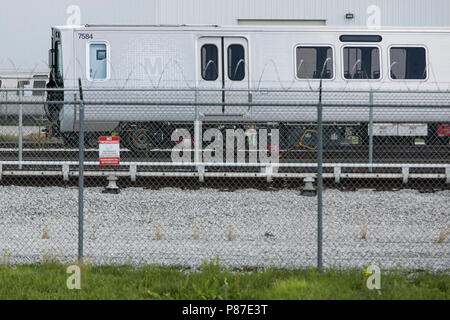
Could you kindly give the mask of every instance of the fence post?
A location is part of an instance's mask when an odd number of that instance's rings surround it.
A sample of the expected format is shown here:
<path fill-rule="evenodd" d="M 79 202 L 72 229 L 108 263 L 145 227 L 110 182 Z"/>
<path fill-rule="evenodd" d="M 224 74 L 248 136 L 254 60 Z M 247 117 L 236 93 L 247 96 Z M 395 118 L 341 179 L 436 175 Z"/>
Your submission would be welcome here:
<path fill-rule="evenodd" d="M 322 229 L 322 216 L 323 206 L 322 201 L 323 179 L 323 134 L 322 111 L 322 79 L 320 80 L 319 97 L 319 102 L 317 107 L 318 143 L 317 163 L 318 167 L 317 180 L 318 209 L 317 222 L 317 267 L 320 271 L 322 268 Z"/>
<path fill-rule="evenodd" d="M 194 132 L 194 161 L 196 164 L 196 169 L 199 175 L 199 181 L 204 182 L 203 166 L 200 165 L 202 158 L 201 152 L 202 148 L 202 123 L 200 120 L 198 101 L 198 88 L 195 88 L 195 109 Z"/>
<path fill-rule="evenodd" d="M 79 112 L 79 173 L 78 184 L 79 182 L 78 191 L 78 259 L 80 262 L 83 258 L 83 226 L 84 198 L 84 104 L 82 88 L 81 83 L 81 79 L 79 79 L 79 91 L 80 95 Z"/>
<path fill-rule="evenodd" d="M 370 164 L 369 168 L 369 172 L 372 173 L 373 171 L 373 166 L 372 168 L 373 160 L 373 91 L 370 91 L 369 98 L 369 146 L 369 164 Z"/>
<path fill-rule="evenodd" d="M 19 89 L 19 99 L 20 103 L 19 108 L 19 154 L 18 156 L 19 158 L 19 169 L 22 169 L 23 151 L 23 98 L 24 94 L 23 89 L 21 86 Z"/>
<path fill-rule="evenodd" d="M 4 113 L 5 125 L 9 124 L 8 123 L 8 91 L 5 91 L 6 94 L 5 97 L 6 102 L 5 107 L 5 115 Z"/>

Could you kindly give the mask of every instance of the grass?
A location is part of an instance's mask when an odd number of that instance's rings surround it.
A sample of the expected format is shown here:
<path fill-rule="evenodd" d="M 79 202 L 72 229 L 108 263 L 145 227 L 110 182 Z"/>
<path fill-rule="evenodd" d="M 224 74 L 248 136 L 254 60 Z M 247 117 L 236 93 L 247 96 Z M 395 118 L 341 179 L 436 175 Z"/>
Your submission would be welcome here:
<path fill-rule="evenodd" d="M 369 290 L 366 286 L 367 276 L 360 269 L 346 270 L 331 270 L 319 272 L 314 269 L 298 270 L 269 269 L 232 272 L 224 269 L 217 263 L 204 264 L 198 271 L 188 271 L 173 267 L 141 266 L 95 266 L 88 264 L 81 264 L 81 290 L 69 290 L 66 285 L 69 275 L 66 270 L 69 265 L 62 265 L 48 259 L 46 263 L 35 265 L 0 266 L 0 299 L 186 299 L 191 300 L 214 299 L 248 299 L 252 300 L 265 299 L 413 299 L 449 299 L 449 275 L 442 273 L 399 271 L 381 272 L 381 291 Z"/>
<path fill-rule="evenodd" d="M 49 239 L 50 237 L 50 226 L 53 222 L 48 220 L 44 223 L 43 230 L 42 239 Z"/>
<path fill-rule="evenodd" d="M 233 241 L 235 239 L 234 234 L 235 225 L 234 224 L 230 224 L 228 227 L 228 232 L 227 237 L 228 241 Z"/>
<path fill-rule="evenodd" d="M 445 230 L 443 230 L 440 234 L 439 238 L 437 242 L 440 243 L 444 242 L 444 241 L 450 233 L 450 226 Z"/>
<path fill-rule="evenodd" d="M 360 229 L 360 235 L 361 239 L 366 240 L 367 238 L 368 223 L 366 219 L 362 224 L 361 222 Z"/>
<path fill-rule="evenodd" d="M 19 137 L 15 135 L 9 134 L 2 134 L 4 135 L 0 135 L 0 142 L 2 142 L 17 143 L 19 141 Z"/>
<path fill-rule="evenodd" d="M 156 240 L 161 240 L 163 239 L 162 224 L 161 220 L 158 219 L 157 221 L 155 233 L 156 235 Z"/>
<path fill-rule="evenodd" d="M 49 139 L 40 133 L 32 133 L 34 134 L 24 135 L 23 137 L 23 141 L 26 142 L 34 142 L 36 146 L 42 148 Z M 18 134 L 2 134 L 4 135 L 0 135 L 0 142 L 14 143 L 18 143 L 19 142 L 19 138 Z"/>
<path fill-rule="evenodd" d="M 28 125 L 31 126 L 38 127 L 38 132 L 33 133 L 26 135 L 22 137 L 24 142 L 29 141 L 34 142 L 36 149 L 43 149 L 46 143 L 49 139 L 41 133 L 41 129 L 50 124 L 45 124 L 41 121 L 37 122 L 31 123 Z M 14 134 L 4 134 L 0 135 L 0 142 L 15 143 L 19 143 L 19 133 L 17 132 Z M 17 124 L 16 123 L 5 126 L 7 127 L 10 126 L 15 131 L 17 131 Z M 23 122 L 23 127 L 26 128 L 27 124 Z"/>

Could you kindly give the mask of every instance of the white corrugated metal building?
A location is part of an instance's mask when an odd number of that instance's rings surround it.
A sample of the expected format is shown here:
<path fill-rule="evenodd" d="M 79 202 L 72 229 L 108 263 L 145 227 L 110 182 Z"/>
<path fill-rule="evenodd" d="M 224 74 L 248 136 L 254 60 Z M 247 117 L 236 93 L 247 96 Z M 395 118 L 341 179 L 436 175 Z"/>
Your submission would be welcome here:
<path fill-rule="evenodd" d="M 3 0 L 0 12 L 0 35 L 2 42 L 0 53 L 0 73 L 46 72 L 47 51 L 50 44 L 50 26 L 70 23 L 93 24 L 204 24 L 227 25 L 246 24 L 299 25 L 366 26 L 367 20 L 376 18 L 382 26 L 437 26 L 450 27 L 450 0 L 444 0 L 127 0 L 41 0 L 37 1 L 21 0 Z"/>

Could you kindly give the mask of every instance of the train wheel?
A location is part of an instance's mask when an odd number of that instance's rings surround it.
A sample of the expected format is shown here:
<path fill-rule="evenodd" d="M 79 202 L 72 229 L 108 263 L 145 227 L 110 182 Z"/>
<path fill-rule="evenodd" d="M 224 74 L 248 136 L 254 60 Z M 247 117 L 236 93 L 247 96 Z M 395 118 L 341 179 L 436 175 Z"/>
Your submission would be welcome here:
<path fill-rule="evenodd" d="M 157 148 L 161 148 L 166 142 L 166 135 L 161 127 L 145 126 L 136 128 L 128 134 L 128 142 L 127 144 L 132 151 L 136 153 L 147 153 L 151 150 Z"/>
<path fill-rule="evenodd" d="M 131 138 L 131 147 L 132 147 L 134 151 L 147 151 L 149 148 L 151 137 L 148 129 L 143 128 L 139 128 L 132 133 Z"/>
<path fill-rule="evenodd" d="M 64 145 L 65 147 L 74 148 L 79 146 L 79 135 L 76 133 L 65 133 L 61 135 L 64 141 Z"/>

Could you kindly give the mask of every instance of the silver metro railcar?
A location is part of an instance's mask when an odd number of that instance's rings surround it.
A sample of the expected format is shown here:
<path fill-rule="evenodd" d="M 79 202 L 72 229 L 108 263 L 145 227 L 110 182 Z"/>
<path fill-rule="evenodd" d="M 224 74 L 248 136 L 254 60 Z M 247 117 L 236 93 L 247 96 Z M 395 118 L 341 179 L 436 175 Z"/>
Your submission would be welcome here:
<path fill-rule="evenodd" d="M 127 131 L 125 143 L 134 149 L 142 148 L 158 139 L 167 140 L 167 135 L 150 136 L 149 132 L 171 132 L 168 127 L 176 123 L 191 123 L 196 119 L 212 123 L 240 123 L 248 125 L 267 125 L 288 128 L 290 123 L 310 125 L 316 121 L 317 90 L 321 78 L 324 90 L 323 104 L 339 104 L 339 106 L 324 108 L 323 120 L 328 124 L 340 124 L 327 138 L 343 142 L 355 135 L 363 136 L 356 143 L 364 143 L 370 114 L 367 107 L 344 108 L 346 103 L 367 105 L 370 99 L 376 104 L 402 104 L 415 101 L 427 106 L 427 110 L 408 107 L 375 108 L 372 114 L 374 136 L 423 137 L 425 141 L 448 144 L 450 132 L 450 111 L 432 106 L 450 100 L 450 29 L 426 28 L 413 28 L 365 29 L 325 27 L 297 27 L 141 26 L 84 25 L 56 27 L 52 28 L 52 47 L 50 51 L 51 70 L 47 97 L 49 101 L 72 101 L 71 93 L 62 94 L 52 88 L 76 88 L 81 77 L 86 100 L 115 101 L 138 100 L 138 96 L 152 105 L 91 105 L 86 108 L 85 121 L 87 134 L 100 134 L 116 131 Z M 68 142 L 78 131 L 77 113 L 72 102 L 47 106 L 48 117 L 55 122 L 56 129 Z M 128 90 L 147 88 L 154 91 L 145 93 L 128 91 L 93 91 L 102 88 Z M 185 101 L 186 105 L 157 104 L 162 101 Z M 197 108 L 194 102 L 212 105 Z M 282 105 L 302 102 L 304 106 Z M 369 91 L 375 92 L 370 98 Z"/>
<path fill-rule="evenodd" d="M 45 118 L 45 106 L 46 102 L 45 91 L 46 85 L 49 80 L 48 74 L 41 73 L 29 74 L 22 74 L 20 75 L 12 73 L 10 74 L 0 74 L 0 98 L 2 102 L 0 105 L 0 121 L 5 124 L 16 124 L 19 116 L 19 105 L 15 104 L 8 104 L 8 101 L 17 101 L 21 99 L 25 102 L 22 108 L 22 113 L 24 120 L 35 123 Z M 27 104 L 27 102 L 41 102 L 37 104 Z"/>

